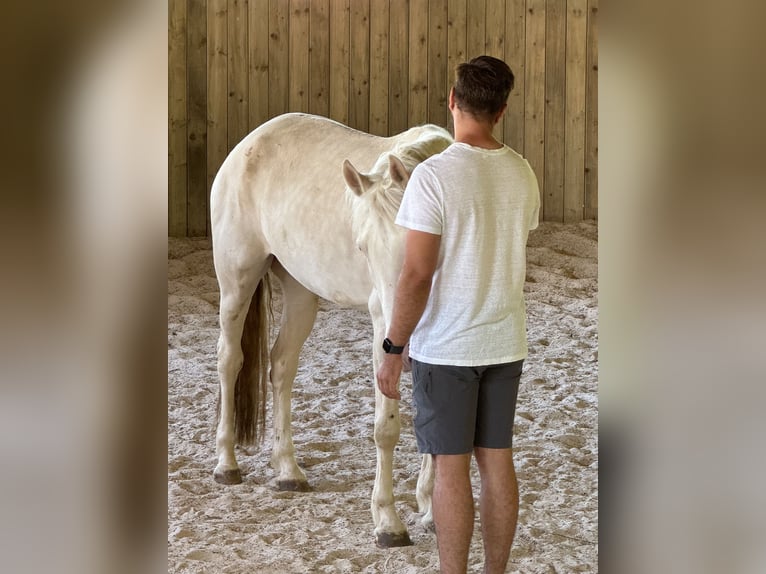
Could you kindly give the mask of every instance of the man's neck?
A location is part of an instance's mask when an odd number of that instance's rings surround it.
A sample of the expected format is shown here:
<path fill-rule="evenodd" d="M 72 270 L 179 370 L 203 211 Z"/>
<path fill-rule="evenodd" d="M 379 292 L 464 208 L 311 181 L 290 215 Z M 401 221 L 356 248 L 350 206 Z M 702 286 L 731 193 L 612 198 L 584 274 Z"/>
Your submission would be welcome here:
<path fill-rule="evenodd" d="M 499 149 L 504 146 L 494 138 L 491 127 L 488 123 L 478 122 L 464 117 L 460 119 L 455 118 L 454 126 L 456 142 L 465 143 L 472 146 L 487 149 Z"/>

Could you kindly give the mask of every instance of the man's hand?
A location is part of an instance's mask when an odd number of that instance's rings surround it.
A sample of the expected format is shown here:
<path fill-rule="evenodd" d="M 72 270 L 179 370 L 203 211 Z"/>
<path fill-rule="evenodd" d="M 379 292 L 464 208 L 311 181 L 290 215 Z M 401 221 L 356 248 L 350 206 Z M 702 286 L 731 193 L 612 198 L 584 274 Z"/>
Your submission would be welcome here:
<path fill-rule="evenodd" d="M 401 396 L 398 388 L 400 377 L 402 370 L 402 356 L 393 354 L 386 354 L 377 371 L 377 383 L 382 394 L 391 399 L 400 400 Z"/>

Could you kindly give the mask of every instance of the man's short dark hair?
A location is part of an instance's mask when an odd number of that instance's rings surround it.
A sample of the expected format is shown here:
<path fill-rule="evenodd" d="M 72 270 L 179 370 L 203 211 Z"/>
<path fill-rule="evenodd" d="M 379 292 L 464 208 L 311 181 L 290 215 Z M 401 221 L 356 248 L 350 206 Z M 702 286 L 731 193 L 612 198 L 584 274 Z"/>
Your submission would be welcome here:
<path fill-rule="evenodd" d="M 459 109 L 481 119 L 491 119 L 502 110 L 514 85 L 514 76 L 508 65 L 501 60 L 487 55 L 483 55 L 456 66 L 456 78 L 454 86 L 454 93 L 455 101 Z"/>

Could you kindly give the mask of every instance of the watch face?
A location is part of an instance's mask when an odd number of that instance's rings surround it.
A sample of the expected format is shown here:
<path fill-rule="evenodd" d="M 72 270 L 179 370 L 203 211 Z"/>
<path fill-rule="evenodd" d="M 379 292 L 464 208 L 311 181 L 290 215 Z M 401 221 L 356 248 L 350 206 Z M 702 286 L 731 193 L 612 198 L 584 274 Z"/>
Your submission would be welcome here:
<path fill-rule="evenodd" d="M 383 342 L 383 349 L 385 353 L 399 354 L 403 352 L 403 347 L 398 347 L 393 344 L 388 338 L 385 338 Z"/>

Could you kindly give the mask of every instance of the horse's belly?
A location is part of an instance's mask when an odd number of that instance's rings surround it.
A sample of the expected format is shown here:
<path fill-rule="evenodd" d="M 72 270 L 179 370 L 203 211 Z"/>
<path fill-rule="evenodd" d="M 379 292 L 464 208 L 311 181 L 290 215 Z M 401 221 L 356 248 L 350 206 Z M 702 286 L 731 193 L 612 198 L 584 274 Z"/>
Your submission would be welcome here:
<path fill-rule="evenodd" d="M 275 256 L 288 273 L 310 291 L 331 302 L 346 307 L 366 308 L 372 288 L 366 263 L 361 255 L 327 258 L 327 251 L 313 249 L 305 245 L 298 253 L 280 247 L 272 250 Z"/>
<path fill-rule="evenodd" d="M 314 264 L 308 265 L 303 261 L 297 265 L 286 263 L 277 254 L 277 259 L 287 271 L 291 275 L 308 290 L 333 303 L 346 307 L 367 308 L 367 304 L 372 288 L 366 267 L 360 270 L 351 268 L 344 265 L 327 266 L 323 268 Z"/>

